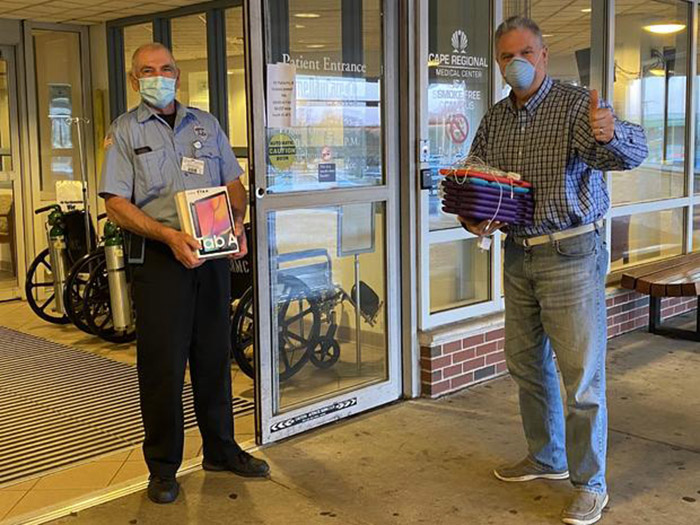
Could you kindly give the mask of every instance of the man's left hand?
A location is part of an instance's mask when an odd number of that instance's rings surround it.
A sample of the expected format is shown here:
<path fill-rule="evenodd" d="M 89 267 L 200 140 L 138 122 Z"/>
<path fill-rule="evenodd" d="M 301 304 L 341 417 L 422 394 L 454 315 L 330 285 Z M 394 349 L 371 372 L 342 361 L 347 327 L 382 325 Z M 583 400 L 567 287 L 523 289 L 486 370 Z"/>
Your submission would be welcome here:
<path fill-rule="evenodd" d="M 590 122 L 594 138 L 597 142 L 605 144 L 609 143 L 614 138 L 614 119 L 612 111 L 608 108 L 599 108 L 599 98 L 597 90 L 591 90 L 590 118 Z"/>
<path fill-rule="evenodd" d="M 242 223 L 236 222 L 234 226 L 234 230 L 238 241 L 239 247 L 239 252 L 230 256 L 230 258 L 235 260 L 240 259 L 246 256 L 248 252 L 247 239 L 244 227 Z"/>

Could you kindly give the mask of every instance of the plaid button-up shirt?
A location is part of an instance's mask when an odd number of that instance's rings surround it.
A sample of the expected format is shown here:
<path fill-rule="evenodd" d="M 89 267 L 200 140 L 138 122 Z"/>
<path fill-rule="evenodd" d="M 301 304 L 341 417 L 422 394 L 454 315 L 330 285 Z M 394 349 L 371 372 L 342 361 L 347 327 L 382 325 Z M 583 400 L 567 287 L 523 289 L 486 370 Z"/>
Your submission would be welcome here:
<path fill-rule="evenodd" d="M 521 237 L 537 236 L 591 223 L 603 218 L 610 204 L 610 200 L 602 171 L 633 169 L 643 162 L 648 153 L 644 131 L 640 126 L 615 118 L 615 136 L 609 144 L 598 143 L 594 138 L 590 123 L 590 94 L 587 89 L 557 82 L 546 76 L 541 88 L 518 110 L 512 94 L 492 107 L 483 118 L 474 140 L 470 153 L 492 166 L 502 170 L 519 173 L 523 179 L 532 183 L 534 190 L 535 209 L 533 226 L 509 226 L 509 233 Z M 606 102 L 601 102 L 602 107 L 611 108 Z"/>

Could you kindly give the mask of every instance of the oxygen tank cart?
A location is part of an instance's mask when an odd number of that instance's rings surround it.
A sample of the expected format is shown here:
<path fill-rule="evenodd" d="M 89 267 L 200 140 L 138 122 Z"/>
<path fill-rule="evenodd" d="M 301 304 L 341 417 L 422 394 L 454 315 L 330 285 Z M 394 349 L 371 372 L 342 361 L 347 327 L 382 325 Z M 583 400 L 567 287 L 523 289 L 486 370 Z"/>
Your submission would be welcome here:
<path fill-rule="evenodd" d="M 136 337 L 135 324 L 135 316 L 132 309 L 131 296 L 126 271 L 123 243 L 122 229 L 107 220 L 104 229 L 104 258 L 98 262 L 91 274 L 85 287 L 83 305 L 85 320 L 92 332 L 104 340 L 116 343 L 125 343 L 133 341 Z"/>
<path fill-rule="evenodd" d="M 54 312 L 62 316 L 65 314 L 63 298 L 63 290 L 68 270 L 67 249 L 65 233 L 65 225 L 63 219 L 63 214 L 59 207 L 55 207 L 49 215 L 47 225 L 47 237 L 51 269 L 53 276 L 53 290 L 55 298 L 53 309 Z"/>

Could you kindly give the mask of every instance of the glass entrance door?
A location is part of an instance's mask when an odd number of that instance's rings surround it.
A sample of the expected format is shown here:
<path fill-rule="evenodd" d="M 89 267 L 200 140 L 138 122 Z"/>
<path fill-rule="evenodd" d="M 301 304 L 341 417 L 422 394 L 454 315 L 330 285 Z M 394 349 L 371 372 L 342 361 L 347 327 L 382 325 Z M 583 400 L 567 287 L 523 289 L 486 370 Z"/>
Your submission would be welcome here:
<path fill-rule="evenodd" d="M 21 282 L 24 271 L 24 260 L 22 218 L 22 209 L 18 128 L 18 122 L 14 47 L 0 46 L 0 300 L 14 299 L 20 297 Z"/>
<path fill-rule="evenodd" d="M 82 26 L 25 23 L 25 52 L 27 60 L 27 84 L 32 183 L 32 208 L 36 209 L 56 202 L 57 182 L 87 180 L 89 203 L 93 211 L 97 209 L 96 181 L 93 154 L 93 134 L 90 116 L 92 112 L 92 101 L 90 96 L 88 54 L 89 45 L 87 27 Z M 46 219 L 45 214 L 34 217 L 34 238 L 36 254 L 46 245 L 44 223 Z M 84 160 L 80 158 L 80 141 L 83 145 Z M 77 134 L 80 125 L 82 135 Z"/>
<path fill-rule="evenodd" d="M 249 18 L 250 30 L 254 192 L 257 248 L 257 387 L 259 395 L 259 435 L 263 442 L 274 441 L 393 400 L 400 396 L 399 288 L 397 197 L 397 132 L 391 125 L 397 121 L 394 53 L 386 53 L 386 42 L 394 42 L 395 3 L 378 0 L 258 0 L 250 2 Z"/>

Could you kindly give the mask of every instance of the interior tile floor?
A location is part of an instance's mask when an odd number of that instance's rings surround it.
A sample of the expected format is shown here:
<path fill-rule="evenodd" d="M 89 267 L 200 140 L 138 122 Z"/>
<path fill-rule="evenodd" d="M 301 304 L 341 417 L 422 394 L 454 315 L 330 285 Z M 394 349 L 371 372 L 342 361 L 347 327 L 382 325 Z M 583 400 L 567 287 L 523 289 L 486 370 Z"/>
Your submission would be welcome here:
<path fill-rule="evenodd" d="M 59 507 L 75 500 L 81 500 L 92 495 L 143 483 L 147 479 L 148 473 L 140 446 L 101 457 L 31 479 L 0 486 L 0 523 L 15 523 L 55 507 Z M 0 302 L 0 325 L 9 328 L 135 366 L 135 344 L 114 345 L 84 333 L 71 325 L 54 325 L 46 322 L 36 316 L 25 302 L 19 301 Z M 183 464 L 197 464 L 201 455 L 201 437 L 197 429 L 190 429 L 186 434 Z M 254 416 L 250 414 L 236 419 L 235 424 L 236 439 L 239 443 L 254 446 Z M 254 396 L 253 382 L 234 365 L 232 371 L 234 394 L 252 400 Z"/>

